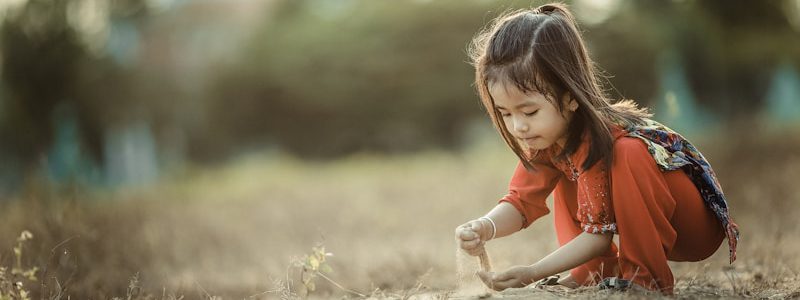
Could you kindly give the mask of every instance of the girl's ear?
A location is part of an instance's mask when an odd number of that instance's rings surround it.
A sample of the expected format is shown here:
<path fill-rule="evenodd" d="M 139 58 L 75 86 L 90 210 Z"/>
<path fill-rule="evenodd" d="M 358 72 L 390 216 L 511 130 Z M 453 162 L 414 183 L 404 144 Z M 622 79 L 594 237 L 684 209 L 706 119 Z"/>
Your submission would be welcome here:
<path fill-rule="evenodd" d="M 572 112 L 576 111 L 578 107 L 578 102 L 571 95 L 571 93 L 567 92 L 563 95 L 562 99 L 563 103 L 566 103 L 566 107 Z"/>

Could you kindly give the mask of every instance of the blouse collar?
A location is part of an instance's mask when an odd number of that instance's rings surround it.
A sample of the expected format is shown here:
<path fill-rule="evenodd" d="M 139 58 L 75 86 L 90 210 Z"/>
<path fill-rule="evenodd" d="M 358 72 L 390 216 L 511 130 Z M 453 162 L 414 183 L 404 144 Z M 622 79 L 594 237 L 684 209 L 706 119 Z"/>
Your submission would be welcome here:
<path fill-rule="evenodd" d="M 561 152 L 562 148 L 558 144 L 554 144 L 545 151 L 550 158 L 552 163 L 567 174 L 573 173 L 574 172 L 581 173 L 585 171 L 582 167 L 584 162 L 588 156 L 591 142 L 591 137 L 587 129 L 582 135 L 581 142 L 577 149 L 572 154 L 568 155 L 568 160 L 560 159 L 556 159 L 556 156 Z M 612 139 L 615 141 L 621 137 L 626 135 L 628 133 L 623 128 L 617 125 L 612 125 L 610 129 L 612 134 Z"/>

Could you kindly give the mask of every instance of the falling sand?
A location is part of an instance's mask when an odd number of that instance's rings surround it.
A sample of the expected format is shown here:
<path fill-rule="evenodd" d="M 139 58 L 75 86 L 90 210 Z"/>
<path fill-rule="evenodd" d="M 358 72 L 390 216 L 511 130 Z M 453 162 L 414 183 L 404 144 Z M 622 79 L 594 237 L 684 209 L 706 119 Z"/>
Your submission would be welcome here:
<path fill-rule="evenodd" d="M 456 244 L 457 276 L 457 288 L 454 296 L 458 298 L 464 297 L 467 298 L 487 298 L 491 296 L 491 292 L 479 279 L 476 275 L 478 268 L 483 271 L 487 272 L 491 272 L 491 262 L 488 253 L 485 249 L 482 253 L 478 255 L 478 262 L 463 251 Z"/>

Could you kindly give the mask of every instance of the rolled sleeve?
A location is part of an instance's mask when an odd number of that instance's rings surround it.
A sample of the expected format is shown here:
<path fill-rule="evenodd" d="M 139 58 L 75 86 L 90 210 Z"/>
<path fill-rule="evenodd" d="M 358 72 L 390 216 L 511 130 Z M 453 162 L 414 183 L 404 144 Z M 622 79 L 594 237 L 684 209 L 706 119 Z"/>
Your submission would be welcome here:
<path fill-rule="evenodd" d="M 561 173 L 552 166 L 544 163 L 534 163 L 535 170 L 531 171 L 527 170 L 522 163 L 519 163 L 510 182 L 508 194 L 500 199 L 498 203 L 507 202 L 513 206 L 520 212 L 524 219 L 522 228 L 526 228 L 537 219 L 549 213 L 546 203 L 546 199 L 552 192 L 559 180 Z"/>

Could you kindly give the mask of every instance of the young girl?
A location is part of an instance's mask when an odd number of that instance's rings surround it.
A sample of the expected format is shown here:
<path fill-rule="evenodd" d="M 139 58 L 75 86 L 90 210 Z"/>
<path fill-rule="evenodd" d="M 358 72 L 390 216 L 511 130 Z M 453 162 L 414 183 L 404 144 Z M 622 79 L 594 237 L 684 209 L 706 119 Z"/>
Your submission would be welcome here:
<path fill-rule="evenodd" d="M 597 284 L 602 288 L 625 289 L 631 287 L 672 294 L 674 279 L 667 261 L 700 261 L 712 255 L 727 236 L 729 242 L 731 263 L 735 260 L 738 230 L 728 214 L 727 204 L 712 169 L 698 150 L 676 132 L 649 119 L 650 115 L 631 101 L 612 102 L 605 96 L 572 14 L 562 4 L 547 4 L 534 9 L 515 12 L 500 17 L 473 42 L 472 53 L 479 95 L 498 131 L 521 160 L 511 180 L 508 194 L 485 216 L 458 226 L 456 236 L 462 249 L 473 256 L 481 254 L 486 241 L 519 231 L 549 212 L 545 202 L 548 195 L 554 192 L 555 227 L 560 248 L 532 265 L 513 267 L 503 272 L 478 274 L 485 283 L 495 290 L 524 286 L 567 270 L 571 273 L 557 282 L 570 287 Z M 613 234 L 619 235 L 619 246 L 612 241 Z"/>

